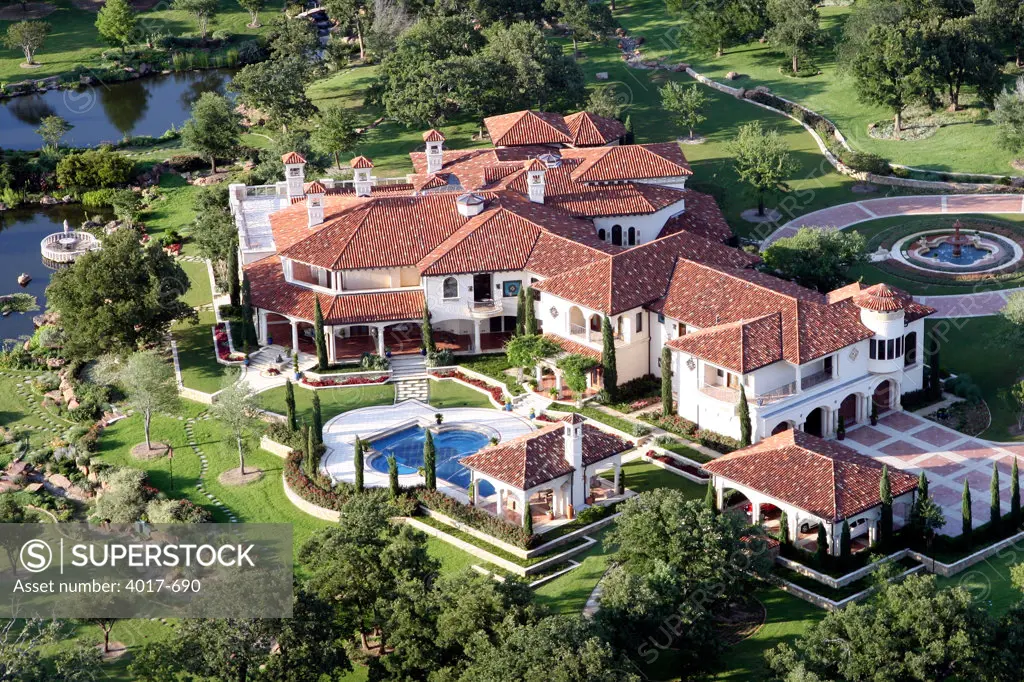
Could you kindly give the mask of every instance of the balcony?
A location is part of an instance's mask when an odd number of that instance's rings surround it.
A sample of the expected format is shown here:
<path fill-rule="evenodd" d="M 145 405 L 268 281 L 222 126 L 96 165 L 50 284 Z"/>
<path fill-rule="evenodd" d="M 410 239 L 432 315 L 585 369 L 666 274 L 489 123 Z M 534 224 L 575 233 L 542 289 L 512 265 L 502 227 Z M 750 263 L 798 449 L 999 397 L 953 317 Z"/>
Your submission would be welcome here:
<path fill-rule="evenodd" d="M 706 395 L 720 401 L 733 404 L 737 403 L 739 399 L 739 390 L 727 386 L 706 384 L 701 386 L 699 390 Z"/>
<path fill-rule="evenodd" d="M 490 300 L 485 300 L 481 301 L 473 301 L 468 306 L 468 313 L 470 318 L 475 319 L 487 319 L 497 317 L 503 315 L 503 306 L 500 301 Z"/>
<path fill-rule="evenodd" d="M 801 390 L 809 390 L 809 389 L 829 381 L 833 378 L 831 371 L 825 370 L 801 378 Z"/>
<path fill-rule="evenodd" d="M 797 389 L 796 382 L 794 381 L 756 396 L 754 402 L 759 406 L 771 404 L 785 400 L 797 394 Z"/>

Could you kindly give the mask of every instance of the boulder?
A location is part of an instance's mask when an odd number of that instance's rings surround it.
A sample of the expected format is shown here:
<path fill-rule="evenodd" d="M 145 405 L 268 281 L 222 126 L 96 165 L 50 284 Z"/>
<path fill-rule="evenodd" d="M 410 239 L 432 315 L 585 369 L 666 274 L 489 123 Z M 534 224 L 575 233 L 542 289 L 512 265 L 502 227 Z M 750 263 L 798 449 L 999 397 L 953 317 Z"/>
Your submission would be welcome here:
<path fill-rule="evenodd" d="M 739 78 L 739 74 L 737 72 L 733 71 L 729 71 L 726 75 L 726 79 L 731 81 L 736 79 Z"/>
<path fill-rule="evenodd" d="M 606 81 L 610 78 L 608 72 L 599 72 L 595 74 L 595 78 L 600 81 Z"/>
<path fill-rule="evenodd" d="M 146 75 L 151 74 L 153 70 L 152 66 L 148 63 L 142 63 L 139 67 L 139 75 Z"/>
<path fill-rule="evenodd" d="M 51 196 L 45 195 L 40 199 L 40 203 L 44 205 L 54 205 L 58 203 L 58 200 Z"/>
<path fill-rule="evenodd" d="M 65 195 L 61 198 L 61 202 L 67 204 L 65 203 L 70 203 L 73 201 L 73 197 L 70 196 L 72 195 Z"/>

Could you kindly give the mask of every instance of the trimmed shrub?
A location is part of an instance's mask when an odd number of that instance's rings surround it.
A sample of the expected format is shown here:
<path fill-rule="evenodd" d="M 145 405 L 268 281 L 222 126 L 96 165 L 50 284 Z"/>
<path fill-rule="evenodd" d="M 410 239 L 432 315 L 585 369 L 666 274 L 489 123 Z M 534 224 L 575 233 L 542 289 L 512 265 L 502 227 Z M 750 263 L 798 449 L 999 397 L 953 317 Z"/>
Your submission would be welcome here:
<path fill-rule="evenodd" d="M 422 506 L 442 514 L 502 541 L 526 549 L 530 548 L 536 542 L 536 536 L 525 531 L 523 527 L 509 522 L 504 519 L 492 515 L 481 509 L 463 504 L 439 491 L 420 488 L 413 491 L 414 496 Z"/>
<path fill-rule="evenodd" d="M 121 154 L 112 151 L 97 149 L 67 155 L 57 165 L 57 180 L 61 186 L 78 189 L 94 189 L 115 187 L 125 185 L 132 179 L 135 165 L 131 159 Z"/>
<path fill-rule="evenodd" d="M 848 152 L 843 155 L 841 161 L 856 171 L 870 173 L 878 175 L 889 175 L 894 172 L 888 161 L 879 155 L 869 153 L 857 152 Z"/>
<path fill-rule="evenodd" d="M 81 198 L 82 204 L 86 206 L 103 207 L 112 206 L 116 190 L 108 188 L 106 189 L 93 190 L 84 193 Z"/>

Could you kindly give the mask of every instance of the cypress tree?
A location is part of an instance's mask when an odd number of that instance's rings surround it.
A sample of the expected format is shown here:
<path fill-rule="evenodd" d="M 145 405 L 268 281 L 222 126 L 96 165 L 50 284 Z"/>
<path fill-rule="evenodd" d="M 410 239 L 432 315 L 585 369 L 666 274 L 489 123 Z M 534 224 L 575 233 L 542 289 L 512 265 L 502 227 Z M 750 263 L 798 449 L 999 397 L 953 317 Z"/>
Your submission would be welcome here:
<path fill-rule="evenodd" d="M 325 371 L 328 367 L 329 362 L 328 358 L 327 345 L 324 332 L 324 323 L 319 298 L 315 297 L 314 321 L 315 333 L 315 342 L 317 357 L 317 366 L 320 371 Z"/>
<path fill-rule="evenodd" d="M 929 484 L 924 471 L 922 471 L 919 476 L 917 491 L 917 496 L 919 500 L 925 499 L 929 496 L 928 487 Z"/>
<path fill-rule="evenodd" d="M 253 312 L 251 300 L 251 285 L 247 276 L 243 274 L 242 281 L 242 309 L 243 331 L 243 341 L 254 347 L 258 346 L 259 342 L 258 335 L 253 319 Z"/>
<path fill-rule="evenodd" d="M 424 471 L 425 487 L 429 490 L 436 490 L 436 451 L 431 430 L 426 430 L 423 452 Z"/>
<path fill-rule="evenodd" d="M 525 334 L 525 320 L 526 298 L 526 291 L 524 287 L 520 287 L 517 299 L 516 324 L 515 331 L 515 335 L 521 336 Z"/>
<path fill-rule="evenodd" d="M 1020 506 L 1020 498 L 1019 475 L 1017 458 L 1013 457 L 1010 486 L 1011 492 L 1011 520 L 1014 530 L 1018 529 L 1021 523 Z"/>
<path fill-rule="evenodd" d="M 313 417 L 312 427 L 314 434 L 314 440 L 319 446 L 323 441 L 322 433 L 323 425 L 320 399 L 318 392 L 314 390 L 312 399 Z"/>
<path fill-rule="evenodd" d="M 961 505 L 962 525 L 962 536 L 965 547 L 971 547 L 972 543 L 973 520 L 972 507 L 972 499 L 968 481 L 965 478 L 963 485 Z"/>
<path fill-rule="evenodd" d="M 992 533 L 998 533 L 1001 519 L 999 481 L 999 472 L 995 461 L 992 465 L 992 475 L 990 485 L 990 525 Z"/>
<path fill-rule="evenodd" d="M 436 353 L 436 345 L 434 340 L 429 308 L 425 304 L 423 311 L 423 316 L 421 324 L 422 346 L 426 351 L 428 355 Z"/>
<path fill-rule="evenodd" d="M 852 546 L 850 526 L 849 525 L 848 520 L 844 519 L 841 529 L 840 542 L 840 554 L 841 558 L 844 562 L 848 562 L 852 555 Z"/>
<path fill-rule="evenodd" d="M 788 515 L 784 510 L 780 516 L 779 520 L 780 524 L 779 540 L 781 544 L 786 545 L 790 543 L 788 520 Z"/>
<path fill-rule="evenodd" d="M 293 432 L 297 430 L 298 426 L 296 412 L 296 406 L 294 390 L 294 386 L 290 379 L 286 379 L 285 390 L 285 398 L 287 413 L 287 423 L 289 430 Z"/>
<path fill-rule="evenodd" d="M 524 331 L 526 335 L 538 335 L 538 329 L 534 301 L 534 295 L 532 287 L 525 287 L 526 295 L 526 304 L 524 312 Z"/>
<path fill-rule="evenodd" d="M 671 416 L 673 412 L 672 371 L 672 354 L 669 346 L 663 346 L 661 353 L 661 386 L 662 408 L 662 415 L 665 417 Z"/>
<path fill-rule="evenodd" d="M 616 495 L 623 495 L 625 491 L 626 487 L 626 481 L 625 483 L 626 474 L 625 470 L 620 468 L 618 483 L 616 490 Z"/>
<path fill-rule="evenodd" d="M 716 492 L 714 487 L 710 481 L 706 486 L 706 492 L 704 502 L 706 508 L 713 512 L 717 512 Z"/>
<path fill-rule="evenodd" d="M 937 340 L 933 339 L 934 347 L 930 353 L 929 364 L 929 387 L 931 394 L 934 399 L 941 399 L 942 393 L 942 385 L 941 374 L 939 364 L 939 349 Z"/>
<path fill-rule="evenodd" d="M 886 546 L 891 539 L 893 531 L 893 515 L 891 485 L 889 473 L 887 465 L 883 465 L 883 467 L 879 490 L 881 503 L 881 511 L 879 525 L 879 532 L 882 546 Z"/>
<path fill-rule="evenodd" d="M 630 115 L 627 115 L 624 124 L 626 130 L 626 134 L 624 137 L 624 144 L 634 144 L 635 137 L 633 124 Z"/>
<path fill-rule="evenodd" d="M 398 469 L 397 461 L 393 455 L 389 455 L 387 458 L 389 475 L 389 496 L 392 501 L 394 501 L 398 498 L 400 491 Z"/>
<path fill-rule="evenodd" d="M 236 309 L 240 306 L 240 281 L 239 272 L 238 249 L 237 244 L 233 244 L 228 252 L 227 271 L 227 280 L 228 292 L 231 306 Z"/>
<path fill-rule="evenodd" d="M 523 512 L 523 528 L 526 535 L 528 537 L 533 535 L 533 528 L 532 515 L 528 501 Z"/>
<path fill-rule="evenodd" d="M 740 430 L 741 434 L 740 443 L 740 447 L 748 447 L 751 443 L 752 428 L 749 407 L 745 393 L 745 389 L 741 384 L 738 409 L 738 415 L 740 423 Z"/>
<path fill-rule="evenodd" d="M 824 524 L 818 524 L 817 539 L 816 558 L 819 564 L 820 565 L 824 563 L 828 554 L 828 539 Z"/>
<path fill-rule="evenodd" d="M 314 475 L 315 469 L 314 461 L 316 456 L 317 446 L 313 429 L 307 429 L 307 439 L 305 465 L 306 473 L 311 477 Z"/>
<path fill-rule="evenodd" d="M 364 444 L 357 434 L 354 445 L 353 461 L 355 477 L 354 484 L 355 492 L 360 494 L 364 489 Z"/>
<path fill-rule="evenodd" d="M 617 402 L 618 396 L 618 385 L 616 359 L 615 355 L 614 334 L 609 317 L 605 316 L 602 325 L 603 348 L 602 353 L 602 361 L 604 369 L 603 376 L 604 388 L 608 395 L 611 402 Z"/>

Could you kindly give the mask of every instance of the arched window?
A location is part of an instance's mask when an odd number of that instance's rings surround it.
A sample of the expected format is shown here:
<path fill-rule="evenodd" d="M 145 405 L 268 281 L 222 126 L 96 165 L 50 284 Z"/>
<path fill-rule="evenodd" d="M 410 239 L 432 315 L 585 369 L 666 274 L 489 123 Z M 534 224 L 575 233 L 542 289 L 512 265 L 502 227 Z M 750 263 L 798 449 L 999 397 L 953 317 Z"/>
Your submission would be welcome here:
<path fill-rule="evenodd" d="M 917 336 L 916 332 L 911 332 L 904 337 L 904 364 L 908 367 L 917 363 Z"/>
<path fill-rule="evenodd" d="M 443 283 L 443 298 L 448 299 L 459 298 L 459 291 L 458 280 L 454 277 L 447 277 Z"/>
<path fill-rule="evenodd" d="M 600 228 L 597 233 L 598 239 L 602 241 L 607 241 L 607 233 L 605 229 L 604 228 Z"/>
<path fill-rule="evenodd" d="M 614 245 L 621 246 L 623 243 L 622 225 L 614 225 L 612 228 L 612 244 Z"/>
<path fill-rule="evenodd" d="M 637 232 L 635 227 L 629 227 L 627 233 L 628 237 L 627 238 L 627 244 L 631 246 L 637 244 L 636 235 L 637 237 Z"/>

